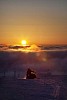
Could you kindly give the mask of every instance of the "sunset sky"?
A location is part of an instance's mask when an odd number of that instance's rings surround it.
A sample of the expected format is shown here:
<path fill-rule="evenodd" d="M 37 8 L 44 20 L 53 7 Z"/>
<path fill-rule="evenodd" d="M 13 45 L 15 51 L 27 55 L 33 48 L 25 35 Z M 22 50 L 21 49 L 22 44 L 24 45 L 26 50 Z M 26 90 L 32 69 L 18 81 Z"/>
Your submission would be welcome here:
<path fill-rule="evenodd" d="M 36 44 L 67 44 L 67 0 L 0 0 L 0 44 L 4 43 L 5 44 L 17 44 L 21 43 L 21 40 L 26 40 L 31 44 L 35 43 Z"/>

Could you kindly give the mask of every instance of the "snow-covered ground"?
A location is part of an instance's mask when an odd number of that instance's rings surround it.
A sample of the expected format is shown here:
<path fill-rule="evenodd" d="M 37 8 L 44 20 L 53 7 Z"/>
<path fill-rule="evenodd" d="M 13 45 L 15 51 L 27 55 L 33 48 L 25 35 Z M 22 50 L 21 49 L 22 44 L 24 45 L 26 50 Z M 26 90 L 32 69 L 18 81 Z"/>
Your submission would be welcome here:
<path fill-rule="evenodd" d="M 66 93 L 65 95 L 66 91 L 65 92 L 64 88 L 65 87 L 61 79 L 60 80 L 58 79 L 57 81 L 57 78 L 49 79 L 50 78 L 47 78 L 43 79 L 1 79 L 0 84 L 0 100 L 66 100 Z"/>

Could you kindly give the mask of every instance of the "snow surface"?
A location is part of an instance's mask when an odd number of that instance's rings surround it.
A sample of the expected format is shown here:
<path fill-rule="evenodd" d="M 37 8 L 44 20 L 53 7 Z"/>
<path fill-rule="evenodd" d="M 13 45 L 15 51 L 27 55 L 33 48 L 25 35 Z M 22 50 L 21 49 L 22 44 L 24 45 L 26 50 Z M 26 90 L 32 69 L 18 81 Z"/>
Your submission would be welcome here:
<path fill-rule="evenodd" d="M 66 100 L 65 94 L 63 94 L 64 90 L 63 89 L 63 85 L 61 80 L 56 80 L 56 77 L 55 79 L 51 79 L 45 78 L 47 79 L 1 79 L 0 84 L 0 100 Z"/>

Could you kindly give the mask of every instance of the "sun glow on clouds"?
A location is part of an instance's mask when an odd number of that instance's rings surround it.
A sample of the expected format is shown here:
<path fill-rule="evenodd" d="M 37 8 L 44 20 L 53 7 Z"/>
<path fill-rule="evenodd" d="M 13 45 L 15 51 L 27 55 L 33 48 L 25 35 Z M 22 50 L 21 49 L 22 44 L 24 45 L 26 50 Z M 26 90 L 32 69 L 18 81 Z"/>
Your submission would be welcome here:
<path fill-rule="evenodd" d="M 40 48 L 36 45 L 35 44 L 31 45 L 28 49 L 28 50 L 33 51 L 40 51 Z"/>
<path fill-rule="evenodd" d="M 40 52 L 41 51 L 41 47 L 40 49 L 37 45 L 33 44 L 28 46 L 27 44 L 25 45 L 26 44 L 22 44 L 23 48 L 20 48 L 20 50 L 27 53 L 30 52 Z"/>
<path fill-rule="evenodd" d="M 29 45 L 27 41 L 26 40 L 22 40 L 21 43 L 23 47 L 22 49 L 21 47 L 22 51 L 27 52 L 40 52 L 41 48 L 39 47 L 35 44 Z"/>

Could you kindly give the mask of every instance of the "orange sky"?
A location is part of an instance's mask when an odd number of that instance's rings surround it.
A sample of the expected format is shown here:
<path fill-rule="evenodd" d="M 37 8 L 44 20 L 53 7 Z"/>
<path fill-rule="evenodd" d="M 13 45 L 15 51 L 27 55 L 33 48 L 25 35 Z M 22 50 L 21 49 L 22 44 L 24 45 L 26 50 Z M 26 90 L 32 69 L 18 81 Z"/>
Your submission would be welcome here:
<path fill-rule="evenodd" d="M 11 44 L 20 44 L 22 39 L 23 41 L 24 39 L 28 41 L 28 43 L 33 44 L 33 43 L 38 44 L 67 44 L 67 1 L 65 0 L 60 0 L 62 1 L 58 0 L 55 1 L 51 0 L 24 0 L 26 1 L 22 0 L 10 0 L 12 1 L 4 0 L 0 0 L 0 20 L 1 18 L 0 25 L 0 43 Z"/>

